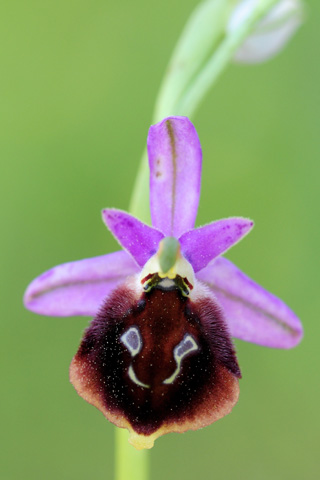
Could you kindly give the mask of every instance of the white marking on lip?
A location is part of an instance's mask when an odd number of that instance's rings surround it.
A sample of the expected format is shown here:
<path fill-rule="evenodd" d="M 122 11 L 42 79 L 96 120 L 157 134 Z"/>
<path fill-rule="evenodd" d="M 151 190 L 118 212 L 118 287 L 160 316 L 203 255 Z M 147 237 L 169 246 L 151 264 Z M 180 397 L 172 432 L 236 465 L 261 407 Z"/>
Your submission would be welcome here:
<path fill-rule="evenodd" d="M 132 357 L 135 357 L 141 350 L 143 345 L 141 335 L 137 326 L 131 326 L 125 333 L 121 335 L 120 340 L 125 346 L 128 350 Z M 140 381 L 137 377 L 134 371 L 132 364 L 129 365 L 128 371 L 128 375 L 132 382 L 133 382 L 139 386 L 145 388 L 150 388 L 150 386 Z"/>
<path fill-rule="evenodd" d="M 199 348 L 194 338 L 190 334 L 186 334 L 181 342 L 175 347 L 173 351 L 173 355 L 177 365 L 176 369 L 171 376 L 164 380 L 162 384 L 169 384 L 173 383 L 176 378 L 180 373 L 182 360 L 192 352 L 198 350 Z"/>
<path fill-rule="evenodd" d="M 150 388 L 150 385 L 148 385 L 140 381 L 137 377 L 133 369 L 132 365 L 130 365 L 128 371 L 129 378 L 135 383 L 139 386 L 143 387 L 144 388 Z"/>

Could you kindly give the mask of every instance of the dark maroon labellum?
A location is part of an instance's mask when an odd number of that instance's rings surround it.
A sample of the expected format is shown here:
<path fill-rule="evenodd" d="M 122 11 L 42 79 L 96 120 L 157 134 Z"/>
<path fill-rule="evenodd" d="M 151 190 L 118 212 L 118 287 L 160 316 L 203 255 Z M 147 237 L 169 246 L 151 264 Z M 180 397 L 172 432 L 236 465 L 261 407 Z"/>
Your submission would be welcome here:
<path fill-rule="evenodd" d="M 71 365 L 71 380 L 79 394 L 102 410 L 109 419 L 120 426 L 127 426 L 138 434 L 146 436 L 153 434 L 162 428 L 166 430 L 156 435 L 172 431 L 181 431 L 206 425 L 228 413 L 237 399 L 237 380 L 241 375 L 232 345 L 219 308 L 211 297 L 200 297 L 194 301 L 184 295 L 178 286 L 173 285 L 169 288 L 162 288 L 160 283 L 147 292 L 141 292 L 139 298 L 134 290 L 125 285 L 117 288 L 105 303 L 86 331 L 78 352 Z"/>

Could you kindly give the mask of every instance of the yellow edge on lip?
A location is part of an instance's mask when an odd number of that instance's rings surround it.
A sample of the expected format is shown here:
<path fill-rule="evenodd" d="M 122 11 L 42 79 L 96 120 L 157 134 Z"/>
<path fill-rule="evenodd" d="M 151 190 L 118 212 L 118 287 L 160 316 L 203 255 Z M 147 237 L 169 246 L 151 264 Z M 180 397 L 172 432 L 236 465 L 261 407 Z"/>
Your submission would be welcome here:
<path fill-rule="evenodd" d="M 223 376 L 225 376 L 225 384 L 229 384 L 228 394 L 222 405 L 207 404 L 207 408 L 203 405 L 199 412 L 192 417 L 187 419 L 183 422 L 175 422 L 164 424 L 157 430 L 153 433 L 149 435 L 140 434 L 134 431 L 130 423 L 120 414 L 108 411 L 103 401 L 101 393 L 96 391 L 96 387 L 94 378 L 89 379 L 85 374 L 86 366 L 80 364 L 74 356 L 70 366 L 70 380 L 79 395 L 85 400 L 100 410 L 106 418 L 120 428 L 126 428 L 129 432 L 129 443 L 139 450 L 152 448 L 156 439 L 161 436 L 168 433 L 182 433 L 191 430 L 196 430 L 209 425 L 231 412 L 232 408 L 237 402 L 239 395 L 239 386 L 238 379 L 231 374 L 225 367 L 221 367 L 223 371 Z"/>

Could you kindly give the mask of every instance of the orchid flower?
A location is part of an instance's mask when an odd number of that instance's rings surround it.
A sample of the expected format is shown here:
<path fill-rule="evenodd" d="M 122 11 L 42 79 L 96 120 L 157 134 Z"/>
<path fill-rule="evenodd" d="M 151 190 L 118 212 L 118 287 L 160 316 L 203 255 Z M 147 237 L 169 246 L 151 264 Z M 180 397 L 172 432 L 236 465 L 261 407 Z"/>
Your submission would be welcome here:
<path fill-rule="evenodd" d="M 182 432 L 207 426 L 229 413 L 238 400 L 240 371 L 231 337 L 271 347 L 288 348 L 295 346 L 303 335 L 299 319 L 282 301 L 258 285 L 222 255 L 252 229 L 253 221 L 241 217 L 222 219 L 194 229 L 200 191 L 202 152 L 196 130 L 187 117 L 170 117 L 150 127 L 147 144 L 150 170 L 150 204 L 152 227 L 125 212 L 106 208 L 102 213 L 105 224 L 124 249 L 110 254 L 60 265 L 42 274 L 30 284 L 25 294 L 25 307 L 37 313 L 56 316 L 89 315 L 94 317 L 70 366 L 70 380 L 81 397 L 99 409 L 116 426 L 129 429 L 131 443 L 138 449 L 152 447 L 155 439 L 168 432 Z"/>

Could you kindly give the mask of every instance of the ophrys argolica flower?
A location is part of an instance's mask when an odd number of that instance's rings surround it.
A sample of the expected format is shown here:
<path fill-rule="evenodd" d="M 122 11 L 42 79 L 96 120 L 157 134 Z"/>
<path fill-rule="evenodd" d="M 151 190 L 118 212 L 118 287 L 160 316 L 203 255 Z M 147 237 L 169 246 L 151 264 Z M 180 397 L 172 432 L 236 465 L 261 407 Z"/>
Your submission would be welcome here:
<path fill-rule="evenodd" d="M 116 426 L 129 429 L 131 443 L 137 448 L 150 448 L 157 437 L 169 432 L 181 432 L 206 426 L 229 413 L 238 400 L 240 371 L 230 336 L 272 347 L 289 348 L 297 344 L 303 335 L 300 321 L 284 303 L 255 283 L 221 255 L 249 232 L 253 225 L 252 221 L 241 217 L 225 219 L 194 229 L 199 199 L 202 155 L 198 136 L 191 122 L 186 117 L 170 117 L 149 128 L 148 149 L 150 169 L 150 203 L 152 228 L 126 212 L 114 209 L 103 210 L 104 222 L 124 249 L 111 254 L 61 265 L 49 270 L 31 283 L 25 294 L 26 307 L 38 313 L 57 316 L 90 315 L 94 317 L 71 364 L 70 378 L 79 395 L 99 409 Z"/>

